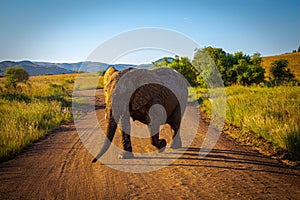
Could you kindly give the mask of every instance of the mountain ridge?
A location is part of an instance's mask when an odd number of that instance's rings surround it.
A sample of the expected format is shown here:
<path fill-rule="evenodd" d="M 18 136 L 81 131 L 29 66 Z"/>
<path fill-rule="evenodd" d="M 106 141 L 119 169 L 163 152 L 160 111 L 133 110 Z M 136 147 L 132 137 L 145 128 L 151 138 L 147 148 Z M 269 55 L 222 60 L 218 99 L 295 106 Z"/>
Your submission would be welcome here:
<path fill-rule="evenodd" d="M 72 63 L 58 63 L 50 62 L 36 61 L 38 62 L 26 60 L 20 61 L 11 61 L 8 60 L 0 62 L 0 76 L 3 76 L 7 67 L 20 67 L 22 68 L 29 73 L 30 76 L 50 74 L 69 74 L 74 73 L 77 71 L 91 72 L 95 72 L 103 70 L 105 70 L 110 66 L 112 66 L 118 69 L 124 69 L 129 67 L 142 68 L 146 68 L 144 69 L 151 68 L 153 64 L 142 64 L 138 65 L 132 64 L 113 64 L 111 65 L 106 63 L 98 62 L 87 61 Z"/>

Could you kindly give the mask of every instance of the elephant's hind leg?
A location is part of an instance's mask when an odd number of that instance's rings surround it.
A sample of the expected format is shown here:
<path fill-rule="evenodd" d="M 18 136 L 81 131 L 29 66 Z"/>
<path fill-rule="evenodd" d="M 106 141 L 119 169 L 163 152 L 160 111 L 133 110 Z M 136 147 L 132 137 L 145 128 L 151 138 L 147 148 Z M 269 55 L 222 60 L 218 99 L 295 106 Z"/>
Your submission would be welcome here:
<path fill-rule="evenodd" d="M 159 139 L 159 133 L 158 133 L 153 136 L 151 136 L 151 141 L 152 145 L 153 145 L 158 148 L 159 153 L 160 152 L 163 152 L 165 150 L 166 144 L 166 140 L 164 139 Z"/>
<path fill-rule="evenodd" d="M 122 116 L 119 123 L 120 127 L 119 126 L 119 131 L 121 134 L 123 149 L 123 153 L 120 155 L 119 156 L 120 159 L 129 159 L 134 157 L 132 152 L 132 148 L 130 134 L 130 124 L 129 117 Z"/>
<path fill-rule="evenodd" d="M 180 148 L 182 147 L 182 143 L 180 135 L 180 129 L 179 131 L 180 127 L 179 129 L 180 126 L 174 125 L 173 126 L 171 125 L 173 132 L 173 139 L 171 144 L 170 147 L 174 149 Z"/>
<path fill-rule="evenodd" d="M 182 147 L 182 143 L 180 135 L 180 127 L 181 121 L 180 106 L 177 106 L 174 112 L 172 117 L 172 121 L 169 123 L 173 131 L 173 135 L 172 137 L 173 139 L 171 144 L 171 148 L 175 149 L 180 148 Z"/>
<path fill-rule="evenodd" d="M 156 147 L 157 147 L 159 152 L 163 152 L 165 150 L 166 144 L 167 144 L 165 139 L 159 139 L 159 132 L 154 128 L 149 126 L 149 128 L 151 135 L 151 144 Z"/>

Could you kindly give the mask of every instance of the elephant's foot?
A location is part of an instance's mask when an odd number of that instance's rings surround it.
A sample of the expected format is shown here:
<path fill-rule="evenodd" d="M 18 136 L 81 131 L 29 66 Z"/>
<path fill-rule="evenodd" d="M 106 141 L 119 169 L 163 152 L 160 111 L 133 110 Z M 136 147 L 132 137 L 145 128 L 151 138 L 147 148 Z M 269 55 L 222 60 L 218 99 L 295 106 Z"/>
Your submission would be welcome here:
<path fill-rule="evenodd" d="M 160 153 L 164 151 L 166 147 L 167 144 L 165 139 L 161 139 L 163 140 L 159 140 L 158 143 L 157 147 L 159 152 Z"/>
<path fill-rule="evenodd" d="M 134 157 L 133 153 L 128 151 L 124 151 L 123 153 L 119 155 L 119 159 L 129 159 L 134 158 Z"/>
<path fill-rule="evenodd" d="M 182 148 L 182 143 L 179 139 L 179 141 L 177 140 L 173 140 L 170 146 L 173 150 L 174 149 Z"/>

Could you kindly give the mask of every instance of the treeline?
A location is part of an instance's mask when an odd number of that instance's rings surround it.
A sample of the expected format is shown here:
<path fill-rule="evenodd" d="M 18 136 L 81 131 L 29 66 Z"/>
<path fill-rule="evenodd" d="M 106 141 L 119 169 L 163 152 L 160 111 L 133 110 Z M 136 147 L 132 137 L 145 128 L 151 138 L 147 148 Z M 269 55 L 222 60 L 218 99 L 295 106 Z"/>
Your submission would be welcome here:
<path fill-rule="evenodd" d="M 292 53 L 300 52 L 300 45 L 297 50 L 292 50 Z"/>
<path fill-rule="evenodd" d="M 215 48 L 210 46 L 202 49 L 197 49 L 192 62 L 186 57 L 180 57 L 176 56 L 174 60 L 170 61 L 166 57 L 161 63 L 153 63 L 154 67 L 169 67 L 175 69 L 187 79 L 192 86 L 199 86 L 206 87 L 206 84 L 208 77 L 212 76 L 212 68 L 217 67 L 225 86 L 236 85 L 236 84 L 248 86 L 249 85 L 264 83 L 271 85 L 276 85 L 285 84 L 291 82 L 297 83 L 295 76 L 288 68 L 288 61 L 283 59 L 274 61 L 271 65 L 270 71 L 271 77 L 265 77 L 265 70 L 262 66 L 262 58 L 260 53 L 255 53 L 251 56 L 242 52 L 228 53 L 221 48 Z M 199 67 L 199 65 L 206 65 L 205 67 Z"/>

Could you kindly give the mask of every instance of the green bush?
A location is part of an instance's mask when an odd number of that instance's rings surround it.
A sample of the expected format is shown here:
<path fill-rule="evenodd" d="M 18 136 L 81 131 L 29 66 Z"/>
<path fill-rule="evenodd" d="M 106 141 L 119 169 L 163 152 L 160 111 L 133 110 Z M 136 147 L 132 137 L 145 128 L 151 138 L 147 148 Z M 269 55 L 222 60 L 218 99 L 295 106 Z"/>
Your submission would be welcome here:
<path fill-rule="evenodd" d="M 5 72 L 6 81 L 5 82 L 5 87 L 9 89 L 12 88 L 14 88 L 15 89 L 17 85 L 17 82 L 24 82 L 28 80 L 29 79 L 29 75 L 23 68 L 17 67 L 8 67 Z"/>

